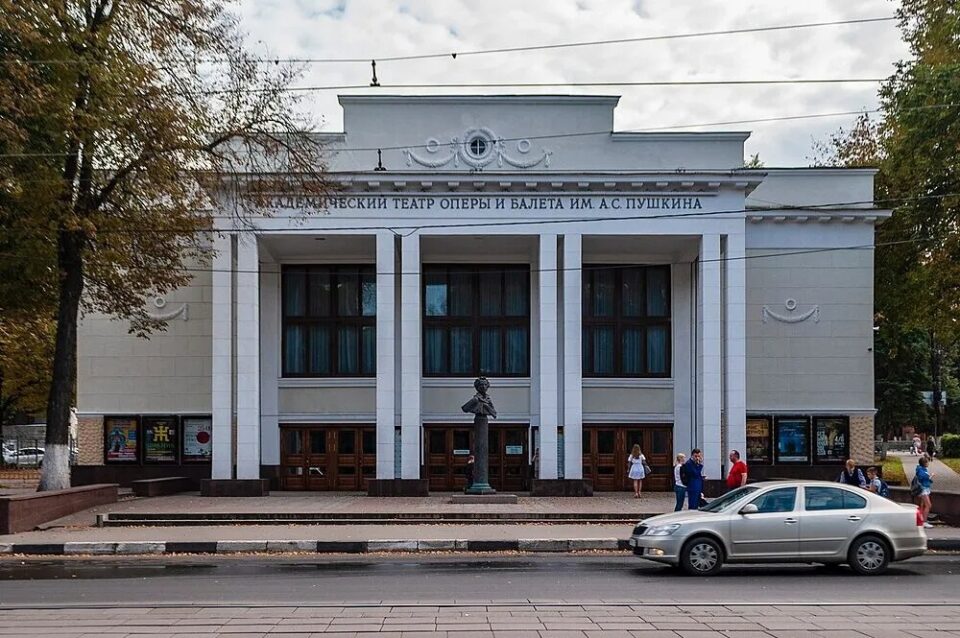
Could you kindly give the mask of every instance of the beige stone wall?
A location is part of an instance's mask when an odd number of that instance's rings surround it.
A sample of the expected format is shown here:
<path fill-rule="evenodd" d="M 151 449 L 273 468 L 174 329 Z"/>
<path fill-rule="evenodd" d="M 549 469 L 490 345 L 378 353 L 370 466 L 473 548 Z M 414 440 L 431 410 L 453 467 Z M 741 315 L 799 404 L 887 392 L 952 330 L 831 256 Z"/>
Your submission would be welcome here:
<path fill-rule="evenodd" d="M 855 460 L 858 465 L 869 465 L 874 463 L 874 416 L 850 416 L 850 451 L 851 457 Z"/>
<path fill-rule="evenodd" d="M 77 427 L 78 465 L 104 465 L 104 421 L 102 416 L 84 416 L 78 418 Z"/>

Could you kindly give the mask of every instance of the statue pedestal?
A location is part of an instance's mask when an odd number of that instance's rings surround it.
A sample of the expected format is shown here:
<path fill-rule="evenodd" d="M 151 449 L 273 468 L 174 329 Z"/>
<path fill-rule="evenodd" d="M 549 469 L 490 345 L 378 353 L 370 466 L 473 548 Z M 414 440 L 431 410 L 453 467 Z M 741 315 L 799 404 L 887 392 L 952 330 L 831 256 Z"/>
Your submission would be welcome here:
<path fill-rule="evenodd" d="M 472 504 L 476 505 L 483 504 L 517 504 L 519 498 L 515 495 L 509 494 L 475 494 L 468 493 L 461 495 L 453 495 L 448 503 L 455 504 Z"/>

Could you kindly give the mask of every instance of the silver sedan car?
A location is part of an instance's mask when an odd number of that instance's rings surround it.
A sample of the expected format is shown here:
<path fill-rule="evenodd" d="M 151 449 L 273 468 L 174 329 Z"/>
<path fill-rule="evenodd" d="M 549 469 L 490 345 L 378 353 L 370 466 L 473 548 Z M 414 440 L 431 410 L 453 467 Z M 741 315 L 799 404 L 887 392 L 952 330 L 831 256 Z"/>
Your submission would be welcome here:
<path fill-rule="evenodd" d="M 899 504 L 859 488 L 821 481 L 777 481 L 752 484 L 731 491 L 698 511 L 681 511 L 649 518 L 637 525 L 629 541 L 635 555 L 651 560 L 681 567 L 689 574 L 713 575 L 725 564 L 753 562 L 847 564 L 858 574 L 870 575 L 882 573 L 891 561 L 898 561 L 924 554 L 927 540 L 916 506 Z"/>

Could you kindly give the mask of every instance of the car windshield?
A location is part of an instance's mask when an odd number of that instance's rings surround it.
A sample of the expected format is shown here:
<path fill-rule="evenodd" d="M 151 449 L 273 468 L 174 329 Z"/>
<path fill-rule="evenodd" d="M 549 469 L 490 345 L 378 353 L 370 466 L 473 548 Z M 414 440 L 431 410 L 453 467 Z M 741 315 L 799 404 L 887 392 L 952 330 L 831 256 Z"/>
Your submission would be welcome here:
<path fill-rule="evenodd" d="M 731 504 L 739 500 L 745 496 L 754 492 L 759 488 L 755 486 L 743 486 L 712 501 L 707 505 L 700 508 L 700 511 L 713 512 L 720 512 Z"/>

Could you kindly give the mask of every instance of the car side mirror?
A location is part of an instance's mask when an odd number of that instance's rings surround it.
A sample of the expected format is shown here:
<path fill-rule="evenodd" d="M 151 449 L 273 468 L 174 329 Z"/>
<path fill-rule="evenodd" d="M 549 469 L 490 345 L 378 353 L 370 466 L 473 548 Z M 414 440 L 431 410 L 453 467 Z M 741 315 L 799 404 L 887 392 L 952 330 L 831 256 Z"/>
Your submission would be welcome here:
<path fill-rule="evenodd" d="M 759 512 L 757 505 L 751 503 L 745 505 L 739 512 L 739 514 L 744 515 L 751 514 L 755 514 Z"/>

